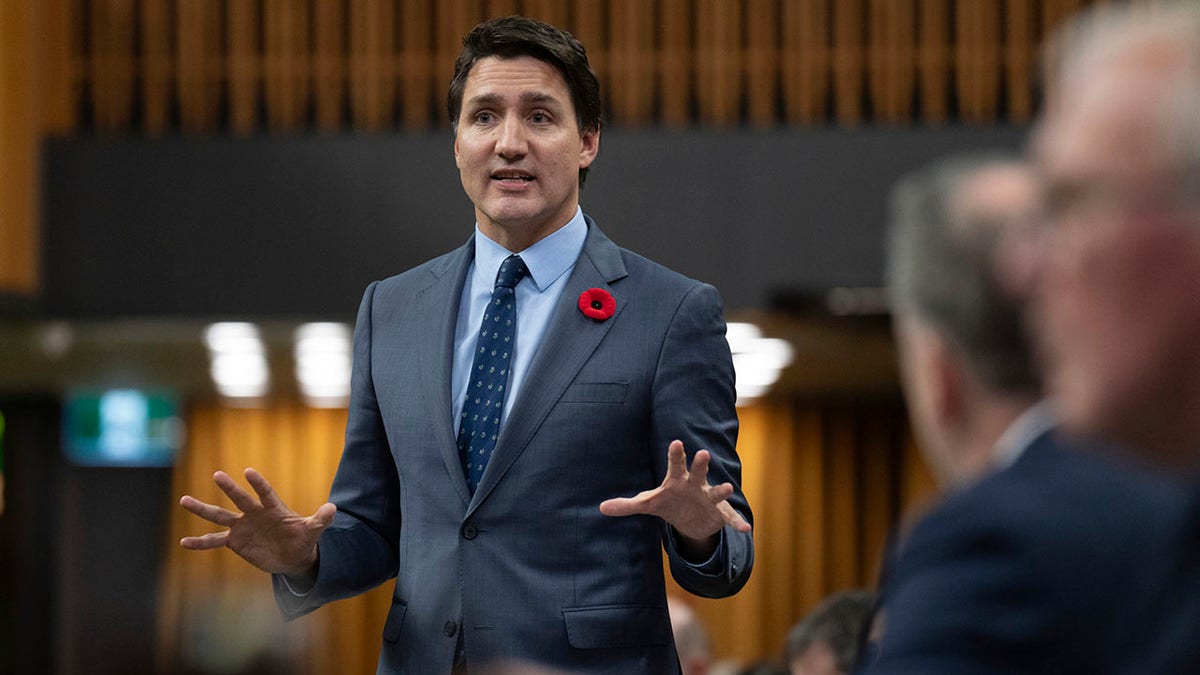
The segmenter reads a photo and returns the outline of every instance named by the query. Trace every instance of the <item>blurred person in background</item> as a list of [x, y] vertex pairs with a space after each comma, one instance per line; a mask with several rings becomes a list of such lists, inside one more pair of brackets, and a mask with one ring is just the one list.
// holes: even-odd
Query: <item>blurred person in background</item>
[[879, 605], [881, 633], [874, 655], [862, 667], [869, 673], [1095, 673], [1111, 668], [1105, 649], [1127, 625], [1121, 613], [1128, 575], [1167, 539], [1180, 496], [1162, 484], [1128, 470], [1099, 445], [1071, 445], [1056, 433], [1056, 411], [1042, 400], [1040, 380], [1021, 322], [1021, 308], [1001, 278], [1000, 244], [1009, 230], [1025, 231], [1042, 219], [1041, 187], [1037, 176], [1025, 163], [985, 156], [946, 159], [904, 177], [894, 189], [890, 206], [888, 276], [905, 396], [920, 447], [947, 495], [899, 539], [894, 568], [887, 573]]
[[711, 644], [708, 633], [699, 615], [679, 598], [668, 596], [668, 606], [672, 630], [683, 675], [709, 675], [714, 662]]
[[591, 673], [679, 673], [666, 603], [661, 552], [665, 547], [674, 579], [687, 591], [712, 598], [734, 594], [746, 583], [754, 560], [749, 508], [740, 488], [733, 368], [717, 291], [615, 246], [579, 207], [579, 189], [600, 147], [600, 88], [582, 46], [572, 35], [535, 20], [509, 16], [480, 24], [466, 36], [447, 98], [463, 188], [475, 207], [475, 233], [462, 248], [367, 288], [355, 330], [352, 390], [344, 450], [328, 502], [307, 518], [288, 509], [261, 473], [245, 470], [252, 494], [222, 471], [213, 477], [237, 511], [183, 496], [183, 508], [227, 530], [181, 540], [189, 549], [229, 548], [273, 577], [277, 602], [288, 619], [398, 578], [382, 638], [378, 672], [419, 674], [474, 671], [502, 660]]
[[1033, 144], [1033, 155], [1048, 180], [1050, 226], [1022, 245], [1013, 265], [1032, 296], [1035, 329], [1045, 356], [1050, 389], [1059, 400], [1065, 428], [1080, 436], [1115, 438], [1188, 482], [1189, 506], [1169, 547], [1144, 551], [1145, 564], [1133, 570], [1123, 583], [1136, 589], [1128, 629], [1113, 644], [1112, 662], [1128, 673], [1200, 673], [1200, 448], [1200, 6], [1192, 2], [1101, 7], [1077, 17], [1058, 34], [1049, 47], [1046, 107]]
[[874, 592], [863, 590], [853, 590], [837, 593], [827, 598], [791, 629], [784, 651], [789, 675], [847, 675], [852, 672], [859, 657], [859, 652], [875, 600]]

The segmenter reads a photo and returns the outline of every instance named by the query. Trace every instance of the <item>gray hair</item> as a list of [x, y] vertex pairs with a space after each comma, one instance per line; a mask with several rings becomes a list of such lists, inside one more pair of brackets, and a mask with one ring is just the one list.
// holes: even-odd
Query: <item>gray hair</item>
[[996, 274], [996, 255], [1002, 227], [969, 209], [955, 209], [956, 196], [965, 182], [983, 169], [1008, 166], [1019, 168], [1025, 165], [1004, 155], [991, 153], [944, 159], [904, 176], [893, 188], [890, 201], [887, 278], [892, 306], [895, 312], [913, 314], [931, 325], [960, 350], [969, 366], [987, 387], [1004, 394], [1035, 395], [1041, 390], [1031, 347], [1023, 327], [1019, 302], [1000, 287]]
[[1046, 76], [1050, 96], [1063, 80], [1089, 77], [1095, 68], [1104, 68], [1134, 50], [1151, 46], [1166, 46], [1180, 62], [1180, 67], [1169, 73], [1174, 79], [1163, 88], [1162, 97], [1140, 102], [1158, 129], [1163, 131], [1161, 151], [1165, 166], [1178, 178], [1179, 196], [1188, 198], [1193, 204], [1200, 203], [1200, 4], [1193, 2], [1154, 2], [1156, 3], [1098, 5], [1080, 13], [1067, 22], [1047, 41], [1044, 53]]
[[874, 606], [875, 596], [873, 592], [864, 590], [851, 590], [835, 594], [826, 599], [792, 629], [788, 636], [785, 655], [789, 663], [809, 649], [813, 644], [822, 643], [829, 647], [836, 659], [838, 668], [842, 673], [849, 673], [854, 669]]

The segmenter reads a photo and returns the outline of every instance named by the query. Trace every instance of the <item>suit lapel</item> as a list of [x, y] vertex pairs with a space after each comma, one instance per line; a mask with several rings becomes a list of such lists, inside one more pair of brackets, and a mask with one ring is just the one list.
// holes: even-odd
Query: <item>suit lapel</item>
[[431, 269], [431, 283], [417, 294], [414, 316], [430, 317], [429, 330], [426, 339], [420, 340], [416, 350], [417, 363], [425, 379], [421, 391], [435, 436], [433, 440], [441, 455], [452, 484], [464, 503], [469, 502], [470, 497], [457, 448], [455, 422], [452, 418], [451, 383], [456, 323], [466, 276], [474, 257], [474, 238], [447, 257], [443, 265]]
[[[588, 235], [582, 252], [555, 308], [550, 324], [526, 375], [520, 391], [500, 434], [495, 449], [468, 510], [468, 515], [483, 501], [527, 446], [545, 418], [619, 317], [627, 300], [609, 284], [627, 275], [619, 250], [588, 217]], [[595, 287], [606, 289], [614, 298], [617, 306], [612, 317], [602, 322], [585, 317], [577, 306], [579, 296], [586, 290]]]

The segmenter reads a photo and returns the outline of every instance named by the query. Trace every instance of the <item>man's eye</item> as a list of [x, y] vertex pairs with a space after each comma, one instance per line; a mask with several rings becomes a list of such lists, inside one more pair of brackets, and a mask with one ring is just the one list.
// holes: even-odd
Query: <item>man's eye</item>
[[531, 115], [531, 120], [535, 123], [541, 124], [542, 123], [547, 123], [550, 119], [548, 115], [540, 112], [536, 112]]
[[487, 123], [495, 119], [491, 112], [483, 111], [478, 113], [474, 116], [477, 123]]

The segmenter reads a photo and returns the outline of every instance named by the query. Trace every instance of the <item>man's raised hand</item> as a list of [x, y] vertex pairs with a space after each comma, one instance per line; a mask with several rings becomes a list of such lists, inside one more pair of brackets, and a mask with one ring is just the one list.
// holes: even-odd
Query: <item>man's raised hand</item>
[[600, 504], [601, 512], [609, 516], [625, 516], [639, 514], [656, 515], [671, 525], [692, 551], [699, 552], [706, 549], [710, 552], [715, 545], [715, 536], [727, 523], [740, 532], [749, 532], [752, 526], [726, 501], [733, 492], [732, 484], [709, 485], [707, 481], [710, 453], [704, 449], [696, 453], [689, 472], [686, 463], [686, 457], [682, 441], [676, 440], [669, 444], [667, 470], [663, 482], [659, 487], [642, 492], [632, 497], [609, 499]]
[[197, 536], [184, 537], [180, 542], [182, 547], [193, 550], [207, 550], [226, 546], [256, 567], [269, 573], [281, 573], [294, 577], [306, 577], [311, 575], [317, 563], [317, 541], [324, 530], [332, 523], [337, 507], [331, 503], [323, 504], [312, 516], [304, 517], [294, 512], [285, 505], [262, 475], [251, 467], [244, 471], [245, 479], [257, 494], [257, 498], [240, 486], [226, 473], [219, 471], [214, 474], [214, 481], [241, 512], [202, 502], [186, 494], [180, 500], [181, 506], [188, 511], [228, 530]]

